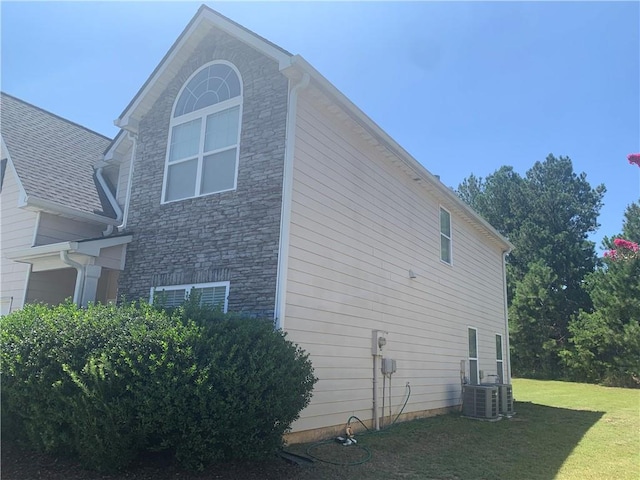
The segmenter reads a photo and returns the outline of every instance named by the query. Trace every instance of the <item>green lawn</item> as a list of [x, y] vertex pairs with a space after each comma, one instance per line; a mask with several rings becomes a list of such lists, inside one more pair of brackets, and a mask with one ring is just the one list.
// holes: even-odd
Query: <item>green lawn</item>
[[132, 480], [173, 480], [177, 479], [220, 480], [324, 480], [343, 479], [376, 480], [404, 479], [493, 480], [640, 480], [640, 391], [572, 383], [518, 379], [513, 381], [516, 416], [496, 422], [485, 422], [463, 418], [458, 413], [398, 424], [385, 432], [357, 436], [358, 445], [346, 447], [336, 443], [290, 446], [291, 451], [304, 454], [310, 450], [313, 455], [335, 463], [352, 463], [349, 467], [317, 461], [310, 467], [292, 466], [281, 460], [212, 465], [197, 475], [181, 471], [161, 458], [143, 462], [120, 474], [104, 476], [81, 469], [77, 462], [29, 452], [14, 447], [2, 449], [2, 479], [85, 480], [89, 479]]
[[[312, 479], [342, 478], [346, 476], [370, 479], [515, 479], [640, 480], [640, 391], [573, 383], [517, 379], [513, 381], [516, 415], [512, 418], [493, 423], [471, 420], [452, 414], [397, 425], [388, 432], [362, 436], [359, 444], [371, 451], [371, 459], [361, 465], [346, 467], [323, 464], [304, 469], [297, 478]], [[315, 455], [335, 462], [366, 459], [367, 451], [328, 443], [311, 451]], [[304, 447], [294, 446], [294, 451], [303, 452]]]
[[[562, 479], [640, 479], [640, 390], [604, 387], [594, 385], [547, 381], [543, 382], [531, 380], [518, 379], [514, 382], [514, 396], [518, 402], [531, 402], [531, 405], [552, 407], [560, 412], [565, 409], [580, 415], [598, 415], [597, 421], [585, 431], [575, 444], [560, 467], [555, 478]], [[551, 418], [563, 422], [562, 414]], [[550, 428], [562, 436], [562, 429]]]

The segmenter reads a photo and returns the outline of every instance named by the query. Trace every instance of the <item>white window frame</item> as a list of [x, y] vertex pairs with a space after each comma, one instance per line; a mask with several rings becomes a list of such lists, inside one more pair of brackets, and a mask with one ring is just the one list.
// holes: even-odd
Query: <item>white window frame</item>
[[[496, 340], [496, 373], [501, 383], [507, 383], [504, 380], [504, 348], [503, 335], [497, 332], [495, 336]], [[500, 339], [500, 349], [498, 349], [498, 339]]]
[[[439, 239], [440, 241], [438, 246], [440, 261], [445, 264], [451, 266], [453, 265], [453, 244], [452, 240], [453, 226], [453, 218], [449, 210], [440, 205], [438, 212], [438, 222], [440, 234]], [[443, 232], [441, 220], [441, 216], [443, 211], [449, 215], [449, 235], [447, 235]], [[442, 239], [444, 238], [447, 240], [449, 245], [449, 261], [444, 259], [442, 253]]]
[[222, 282], [216, 282], [193, 284], [170, 285], [166, 286], [159, 286], [151, 287], [150, 292], [150, 303], [153, 304], [154, 294], [156, 292], [161, 293], [164, 291], [185, 289], [185, 302], [193, 288], [200, 289], [225, 286], [226, 290], [224, 304], [222, 310], [226, 314], [228, 307], [228, 300], [230, 285], [230, 281], [224, 281]]
[[[479, 374], [479, 363], [478, 340], [478, 329], [474, 327], [468, 326], [467, 329], [467, 346], [469, 362], [469, 384], [480, 384], [481, 380]], [[472, 353], [470, 347], [470, 332], [471, 330], [475, 331], [475, 358], [471, 355]], [[475, 362], [476, 367], [475, 370], [475, 377], [478, 383], [472, 383], [472, 377], [471, 373], [472, 369], [472, 362]]]
[[[240, 142], [243, 112], [243, 82], [239, 71], [232, 63], [221, 60], [216, 60], [203, 65], [194, 72], [184, 83], [175, 99], [171, 112], [166, 152], [161, 200], [161, 204], [165, 204], [236, 190], [237, 184], [239, 165]], [[204, 161], [204, 157], [210, 155], [234, 148], [229, 146], [218, 150], [209, 151], [204, 154], [206, 123], [207, 117], [220, 112], [228, 110], [237, 106], [239, 110], [239, 121], [235, 146], [236, 151], [234, 181], [232, 188], [206, 193], [200, 193]], [[174, 118], [176, 108], [185, 89], [193, 78], [204, 69], [215, 64], [223, 64], [228, 66], [236, 73], [240, 86], [240, 95], [224, 101]], [[166, 199], [169, 167], [187, 161], [193, 160], [194, 156], [170, 162], [171, 143], [174, 127], [190, 122], [201, 118], [199, 145], [197, 155], [197, 163], [194, 195], [170, 200]]]

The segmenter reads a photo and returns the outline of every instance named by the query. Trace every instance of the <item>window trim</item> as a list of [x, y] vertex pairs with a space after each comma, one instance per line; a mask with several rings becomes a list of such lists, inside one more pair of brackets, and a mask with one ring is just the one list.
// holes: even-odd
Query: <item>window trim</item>
[[[439, 205], [438, 216], [439, 234], [440, 232], [439, 241], [439, 246], [438, 246], [440, 261], [446, 265], [453, 266], [453, 243], [452, 239], [453, 235], [453, 217], [450, 211], [441, 205]], [[449, 233], [448, 237], [442, 230], [441, 215], [443, 210], [445, 212], [449, 215]], [[448, 240], [449, 248], [449, 254], [450, 258], [449, 261], [444, 260], [442, 254], [442, 238], [444, 237]]]
[[[230, 62], [223, 60], [214, 60], [203, 65], [193, 72], [183, 84], [176, 97], [172, 107], [167, 139], [167, 144], [165, 156], [161, 197], [160, 205], [213, 195], [229, 191], [235, 191], [237, 187], [239, 165], [240, 143], [243, 119], [244, 90], [242, 77], [236, 66]], [[226, 189], [208, 193], [200, 193], [202, 176], [205, 156], [228, 150], [234, 147], [227, 147], [209, 152], [205, 155], [203, 150], [205, 141], [206, 121], [209, 116], [237, 107], [239, 108], [238, 116], [239, 116], [237, 133], [234, 178], [233, 187]], [[178, 103], [184, 91], [192, 79], [203, 70], [215, 64], [223, 64], [231, 68], [237, 76], [240, 86], [240, 91], [239, 95], [207, 107], [200, 109], [175, 117], [174, 116]], [[197, 160], [195, 184], [195, 195], [171, 200], [166, 199], [169, 167], [195, 159]], [[171, 143], [175, 127], [195, 120], [201, 119], [199, 144], [196, 156], [187, 157], [170, 163]]]
[[[475, 385], [479, 385], [481, 380], [479, 373], [479, 362], [478, 339], [478, 329], [475, 327], [467, 326], [467, 349], [469, 364], [469, 384]], [[476, 356], [474, 357], [471, 356], [470, 343], [470, 332], [472, 329], [475, 333], [475, 350]], [[472, 361], [475, 361], [476, 367], [475, 378], [477, 379], [477, 383], [471, 383], [472, 379], [471, 372], [472, 365]]]
[[227, 313], [228, 307], [228, 299], [230, 287], [230, 281], [223, 281], [221, 282], [197, 283], [187, 284], [159, 286], [151, 287], [150, 292], [150, 298], [149, 303], [152, 304], [155, 292], [161, 293], [162, 291], [175, 290], [185, 290], [185, 301], [193, 288], [200, 289], [225, 286], [226, 288], [225, 299], [223, 307], [223, 313]]

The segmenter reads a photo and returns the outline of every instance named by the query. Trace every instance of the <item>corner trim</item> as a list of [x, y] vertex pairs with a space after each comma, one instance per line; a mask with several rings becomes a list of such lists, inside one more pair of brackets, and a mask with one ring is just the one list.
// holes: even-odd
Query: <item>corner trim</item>
[[293, 177], [295, 146], [297, 103], [299, 91], [307, 87], [310, 81], [310, 77], [306, 72], [301, 79], [290, 88], [286, 124], [285, 150], [282, 192], [282, 200], [277, 273], [276, 282], [276, 300], [274, 312], [275, 329], [284, 329], [285, 321], [286, 291], [288, 271], [289, 246], [290, 242], [290, 227], [292, 203]]

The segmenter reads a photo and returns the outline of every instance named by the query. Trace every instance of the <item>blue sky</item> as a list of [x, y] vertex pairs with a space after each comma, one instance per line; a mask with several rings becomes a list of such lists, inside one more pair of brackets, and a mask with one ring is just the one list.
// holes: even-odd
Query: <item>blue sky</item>
[[[292, 53], [301, 55], [443, 182], [454, 188], [471, 173], [484, 178], [503, 165], [511, 165], [521, 174], [550, 153], [571, 157], [576, 173], [585, 172], [592, 187], [604, 182], [607, 189], [599, 221], [602, 226], [592, 240], [620, 233], [625, 206], [640, 198], [640, 169], [627, 163], [626, 154], [640, 151], [640, 2], [303, 2], [208, 2], [209, 6]], [[2, 34], [1, 87], [6, 92], [110, 137], [118, 133], [112, 122], [131, 100], [199, 7], [200, 3], [146, 2], [1, 2], [0, 7]]]

